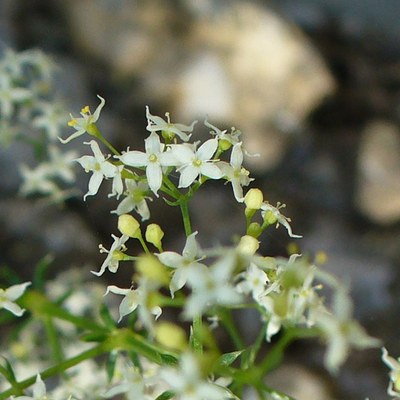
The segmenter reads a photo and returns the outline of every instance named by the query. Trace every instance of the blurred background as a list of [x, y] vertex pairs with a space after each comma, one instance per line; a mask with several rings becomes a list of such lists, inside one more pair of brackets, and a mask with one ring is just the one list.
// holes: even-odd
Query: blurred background
[[[234, 126], [242, 131], [244, 145], [250, 153], [260, 153], [260, 157], [246, 159], [246, 165], [269, 201], [286, 203], [294, 232], [304, 236], [297, 244], [305, 255], [325, 251], [329, 258], [324, 268], [350, 283], [357, 317], [371, 335], [382, 338], [390, 353], [400, 355], [399, 301], [400, 281], [400, 24], [400, 3], [396, 0], [288, 0], [262, 1], [182, 0], [178, 1], [137, 0], [25, 1], [1, 0], [0, 5], [0, 44], [18, 51], [35, 48], [47, 52], [57, 66], [55, 80], [57, 94], [75, 116], [86, 103], [94, 110], [98, 103], [97, 94], [107, 99], [99, 124], [106, 137], [119, 149], [141, 146], [146, 135], [145, 104], [158, 116], [170, 111], [172, 121], [186, 123], [207, 117], [212, 124], [224, 129]], [[27, 144], [16, 143], [0, 150], [1, 189], [0, 196], [0, 264], [10, 265], [28, 279], [34, 266], [46, 253], [54, 256], [54, 274], [73, 265], [86, 270], [97, 269], [103, 258], [98, 252], [98, 242], [110, 247], [110, 233], [116, 233], [115, 217], [109, 213], [117, 204], [105, 195], [83, 201], [81, 196], [67, 200], [63, 206], [52, 206], [38, 199], [15, 198], [21, 183], [19, 164], [35, 165], [31, 149]], [[269, 379], [290, 392], [299, 400], [325, 400], [386, 399], [387, 369], [380, 361], [380, 350], [353, 352], [338, 377], [331, 377], [321, 368], [324, 348], [308, 342], [293, 345], [284, 366]], [[242, 231], [243, 216], [229, 189], [210, 184], [200, 192], [192, 207], [193, 224], [204, 247], [214, 242], [229, 243], [232, 234]], [[167, 231], [165, 247], [181, 249], [183, 242], [182, 233], [175, 233], [177, 213], [166, 212], [162, 202], [152, 202], [152, 218]], [[284, 229], [268, 232], [262, 251], [267, 255], [287, 255], [288, 238]], [[85, 194], [88, 176], [79, 175], [78, 185]], [[79, 140], [66, 146], [82, 152], [84, 147]], [[106, 279], [128, 279], [128, 275], [118, 277], [107, 275]], [[254, 322], [246, 320], [243, 325], [252, 326]]]

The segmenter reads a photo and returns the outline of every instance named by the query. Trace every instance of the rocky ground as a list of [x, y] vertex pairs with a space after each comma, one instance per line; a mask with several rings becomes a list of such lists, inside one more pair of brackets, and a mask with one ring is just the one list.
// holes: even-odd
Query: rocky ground
[[[175, 120], [189, 122], [206, 116], [220, 127], [235, 126], [243, 131], [245, 147], [262, 155], [247, 162], [270, 202], [285, 201], [295, 231], [305, 236], [299, 243], [304, 253], [322, 250], [328, 253], [326, 268], [351, 283], [356, 315], [371, 334], [382, 338], [392, 354], [400, 354], [398, 319], [399, 313], [400, 267], [400, 82], [398, 28], [392, 17], [400, 12], [397, 2], [386, 2], [375, 11], [373, 2], [365, 2], [362, 13], [354, 5], [359, 2], [300, 1], [231, 1], [150, 1], [146, 2], [101, 0], [24, 2], [7, 0], [0, 4], [0, 43], [18, 50], [38, 47], [51, 55], [60, 68], [57, 73], [57, 89], [75, 114], [85, 104], [96, 104], [96, 93], [108, 100], [101, 122], [112, 142], [122, 148], [142, 142], [145, 132], [144, 106], [148, 104], [155, 115], [170, 111]], [[110, 203], [91, 199], [84, 203], [78, 198], [68, 201], [62, 210], [34, 200], [14, 197], [20, 183], [17, 163], [30, 158], [27, 146], [14, 145], [10, 150], [0, 149], [0, 165], [3, 170], [0, 213], [2, 230], [0, 235], [1, 263], [17, 266], [29, 277], [29, 268], [46, 253], [52, 253], [61, 269], [73, 264], [97, 265], [101, 259], [97, 252], [98, 242], [109, 243], [115, 220], [109, 215]], [[288, 365], [271, 380], [289, 376], [298, 399], [385, 399], [387, 369], [379, 362], [380, 350], [355, 353], [337, 378], [321, 372], [321, 353], [307, 342], [293, 346]], [[236, 209], [229, 193], [212, 186], [201, 194], [194, 205], [194, 225], [211, 239], [225, 242], [241, 223], [241, 216], [225, 211]], [[284, 233], [271, 235], [266, 252], [285, 255], [287, 243]], [[174, 215], [164, 212], [162, 205], [154, 213], [164, 227], [173, 226]], [[82, 175], [81, 188], [85, 189], [86, 177]], [[180, 247], [180, 237], [172, 244]]]

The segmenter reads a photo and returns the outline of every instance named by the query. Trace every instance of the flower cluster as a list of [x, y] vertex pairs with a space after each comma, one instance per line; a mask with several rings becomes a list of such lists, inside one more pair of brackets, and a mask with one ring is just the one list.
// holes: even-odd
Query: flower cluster
[[[97, 316], [92, 315], [95, 306], [83, 302], [85, 289], [71, 293], [69, 288], [78, 286], [64, 281], [58, 294], [52, 302], [34, 291], [23, 305], [39, 315], [45, 324], [58, 367], [46, 373], [64, 373], [64, 369], [76, 364], [77, 371], [62, 375], [60, 386], [48, 395], [41, 375], [37, 373], [32, 397], [20, 396], [15, 398], [37, 398], [72, 399], [123, 396], [128, 399], [151, 400], [174, 399], [196, 400], [215, 399], [240, 399], [245, 387], [253, 386], [261, 398], [291, 399], [264, 383], [264, 377], [272, 370], [288, 344], [298, 338], [313, 337], [322, 339], [328, 345], [323, 364], [333, 375], [345, 361], [351, 348], [377, 347], [381, 343], [368, 335], [352, 316], [352, 305], [347, 289], [309, 257], [297, 254], [280, 257], [264, 254], [262, 243], [264, 232], [282, 226], [291, 239], [302, 238], [293, 232], [290, 219], [283, 214], [284, 204], [271, 205], [259, 188], [246, 189], [253, 180], [244, 165], [248, 154], [241, 143], [239, 130], [220, 130], [206, 120], [203, 124], [212, 131], [205, 141], [192, 141], [196, 121], [189, 125], [172, 123], [168, 112], [165, 119], [155, 115], [146, 106], [147, 132], [142, 149], [117, 150], [103, 136], [97, 124], [106, 101], [99, 95], [100, 103], [93, 114], [88, 106], [83, 107], [79, 118], [72, 117], [68, 125], [76, 131], [60, 142], [66, 144], [80, 137], [91, 136], [91, 140], [85, 143], [92, 152], [74, 159], [90, 176], [84, 199], [98, 194], [100, 186], [110, 183], [109, 197], [118, 203], [112, 213], [118, 216], [118, 235], [111, 234], [111, 246], [99, 245], [100, 252], [105, 254], [104, 261], [92, 273], [98, 277], [108, 273], [117, 274], [122, 265], [133, 268], [130, 281], [119, 285], [111, 284], [102, 290], [103, 303]], [[243, 229], [232, 241], [231, 246], [202, 248], [202, 233], [192, 229], [189, 206], [193, 196], [209, 179], [231, 184], [234, 199], [243, 207]], [[158, 224], [143, 222], [151, 219], [150, 202], [160, 198], [173, 207], [179, 207], [186, 240], [179, 252], [164, 247], [164, 232]], [[254, 344], [246, 345], [232, 316], [234, 309], [256, 309], [262, 327]], [[15, 302], [30, 283], [25, 283], [0, 292], [0, 306], [19, 316], [23, 311]], [[63, 339], [70, 334], [83, 337], [81, 353], [63, 354]], [[392, 370], [389, 394], [398, 394], [398, 363], [384, 352], [384, 360]], [[19, 395], [21, 390], [10, 368], [0, 366], [0, 373], [8, 376], [12, 387], [7, 393]], [[44, 171], [42, 176], [30, 179], [31, 185], [44, 193], [51, 190]], [[229, 338], [224, 348], [231, 346], [230, 351], [221, 350], [216, 330], [225, 330]], [[92, 359], [106, 352], [105, 369]], [[331, 292], [331, 302], [326, 302], [320, 291], [323, 286]], [[65, 181], [72, 178], [67, 167], [59, 161]], [[270, 351], [264, 352], [263, 343], [270, 347], [270, 342], [277, 345]], [[82, 375], [96, 378], [79, 381]], [[133, 217], [132, 212], [140, 215], [142, 222]], [[166, 308], [174, 308], [177, 313], [165, 312]], [[66, 323], [73, 324], [76, 329], [67, 329]], [[93, 348], [85, 347], [92, 342], [97, 343]], [[61, 158], [54, 156], [54, 162]]]
[[68, 189], [75, 180], [75, 174], [72, 161], [78, 155], [73, 151], [65, 152], [61, 151], [58, 138], [65, 129], [67, 120], [64, 106], [60, 100], [56, 98], [52, 77], [55, 67], [49, 57], [37, 50], [29, 50], [18, 52], [0, 46], [0, 145], [6, 147], [15, 142], [31, 143], [35, 150], [34, 155], [40, 164], [35, 166], [22, 164], [20, 170], [22, 181], [20, 193], [24, 195], [38, 195], [46, 197], [53, 202], [60, 202], [74, 195], [75, 191]]

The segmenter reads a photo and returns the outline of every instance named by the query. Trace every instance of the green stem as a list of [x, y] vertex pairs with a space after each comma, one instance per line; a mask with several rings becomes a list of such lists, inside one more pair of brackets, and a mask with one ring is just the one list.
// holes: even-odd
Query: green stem
[[43, 318], [43, 322], [45, 326], [46, 331], [49, 344], [51, 348], [55, 363], [60, 363], [64, 361], [64, 355], [57, 330], [56, 330], [54, 322], [51, 317], [47, 316]]
[[182, 200], [180, 203], [180, 207], [183, 220], [184, 228], [186, 236], [187, 238], [192, 232], [192, 230], [190, 218], [188, 206], [188, 203], [186, 199], [182, 199]]
[[201, 338], [202, 326], [202, 316], [200, 315], [193, 318], [192, 331], [192, 347], [195, 353], [202, 354], [203, 352], [203, 347]]
[[140, 235], [139, 237], [138, 235], [138, 239], [146, 254], [150, 254], [150, 251], [148, 247], [141, 234]]
[[87, 129], [87, 133], [95, 137], [101, 141], [114, 155], [119, 156], [121, 155], [105, 138], [101, 133], [95, 124], [90, 124], [90, 125]]
[[306, 328], [288, 328], [279, 340], [272, 349], [268, 353], [257, 368], [258, 368], [261, 377], [263, 377], [269, 372], [278, 366], [281, 361], [283, 357], [284, 351], [289, 344], [296, 339], [307, 338], [313, 337], [318, 335], [318, 331], [314, 329]]
[[219, 314], [222, 322], [225, 328], [232, 340], [237, 350], [242, 350], [245, 346], [241, 337], [234, 323], [230, 310], [226, 309], [222, 309]]
[[55, 304], [48, 300], [45, 296], [38, 292], [34, 291], [28, 291], [23, 297], [20, 302], [23, 307], [29, 310], [33, 313], [41, 317], [45, 316], [58, 318], [62, 320], [68, 321], [80, 328], [85, 329], [92, 331], [107, 331], [105, 328], [91, 320], [71, 314], [59, 306]]

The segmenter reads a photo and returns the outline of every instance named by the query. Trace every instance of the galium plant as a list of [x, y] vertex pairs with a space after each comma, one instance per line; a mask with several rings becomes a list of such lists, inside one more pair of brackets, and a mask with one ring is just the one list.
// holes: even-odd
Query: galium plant
[[[0, 307], [23, 319], [23, 326], [2, 352], [0, 372], [4, 379], [0, 384], [0, 399], [86, 399], [109, 398], [119, 395], [128, 399], [167, 400], [243, 399], [245, 387], [253, 387], [259, 399], [294, 399], [266, 384], [265, 377], [279, 365], [289, 344], [298, 339], [310, 338], [321, 339], [327, 346], [324, 363], [330, 373], [335, 374], [345, 361], [351, 348], [379, 347], [380, 341], [369, 336], [353, 318], [351, 301], [347, 288], [309, 257], [294, 253], [285, 259], [260, 252], [264, 232], [283, 227], [291, 238], [301, 238], [293, 232], [289, 219], [283, 214], [284, 204], [271, 205], [258, 187], [247, 188], [253, 180], [243, 163], [247, 155], [237, 130], [221, 130], [206, 120], [204, 125], [210, 130], [210, 138], [202, 142], [192, 139], [196, 122], [186, 125], [171, 122], [169, 114], [164, 118], [153, 115], [146, 107], [147, 131], [143, 148], [119, 150], [108, 141], [97, 125], [106, 100], [99, 96], [100, 103], [94, 112], [87, 106], [83, 107], [79, 117], [72, 116], [68, 125], [76, 131], [59, 140], [65, 144], [78, 139], [87, 144], [88, 152], [75, 160], [90, 176], [85, 201], [98, 194], [99, 187], [110, 183], [109, 197], [115, 198], [112, 213], [116, 214], [118, 234], [111, 234], [112, 244], [98, 247], [105, 255], [104, 262], [91, 273], [97, 277], [109, 272], [116, 274], [121, 267], [132, 268], [132, 278], [123, 287], [78, 281], [72, 270], [52, 282], [43, 282], [43, 264], [33, 281], [17, 284], [0, 290]], [[243, 207], [243, 229], [228, 247], [205, 248], [200, 247], [202, 233], [193, 228], [190, 211], [191, 200], [209, 179], [231, 184], [234, 198]], [[180, 253], [164, 248], [164, 230], [155, 222], [147, 223], [151, 218], [150, 202], [165, 201], [169, 206], [179, 208], [186, 240]], [[254, 343], [247, 344], [232, 316], [235, 310], [256, 309], [261, 327]], [[383, 349], [383, 361], [391, 368], [389, 395], [399, 397], [399, 364]], [[16, 91], [2, 106], [3, 115], [9, 116], [14, 113], [13, 100], [23, 101], [28, 93]], [[216, 331], [224, 331], [229, 338], [230, 349], [222, 351]], [[50, 347], [35, 355], [33, 350], [44, 334]], [[36, 358], [36, 371], [24, 376], [20, 368]], [[46, 173], [38, 173], [29, 181], [46, 187]], [[70, 164], [58, 163], [58, 172], [70, 177]], [[178, 320], [165, 317], [165, 308], [177, 310]], [[331, 292], [331, 302], [326, 302], [320, 291], [323, 286]], [[135, 240], [142, 247], [142, 252], [132, 251]]]

